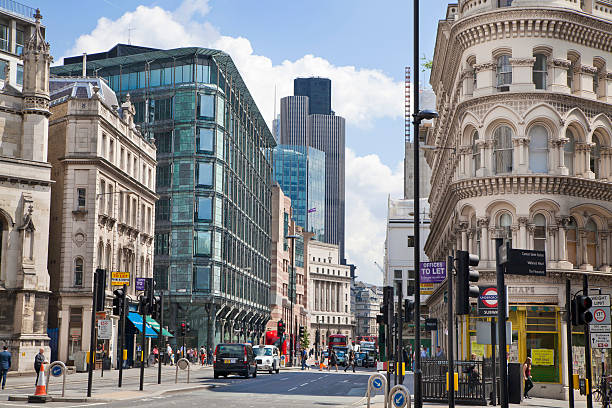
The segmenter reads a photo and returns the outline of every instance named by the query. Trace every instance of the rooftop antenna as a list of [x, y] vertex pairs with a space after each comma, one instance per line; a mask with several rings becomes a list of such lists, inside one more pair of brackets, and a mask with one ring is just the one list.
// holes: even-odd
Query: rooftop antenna
[[131, 45], [131, 31], [135, 30], [135, 28], [133, 28], [130, 26], [128, 26], [128, 45]]

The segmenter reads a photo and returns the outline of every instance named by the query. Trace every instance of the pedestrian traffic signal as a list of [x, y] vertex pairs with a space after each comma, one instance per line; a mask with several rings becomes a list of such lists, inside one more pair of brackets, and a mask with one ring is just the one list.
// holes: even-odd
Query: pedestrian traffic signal
[[404, 308], [405, 314], [404, 318], [405, 322], [411, 322], [415, 320], [414, 314], [415, 306], [415, 302], [409, 299], [405, 299], [404, 302]]
[[304, 332], [305, 330], [304, 326], [299, 326], [299, 336], [300, 338], [304, 336]]
[[153, 319], [157, 320], [161, 318], [162, 310], [161, 297], [159, 296], [154, 296], [153, 299], [153, 305], [151, 314]]
[[123, 303], [125, 299], [125, 293], [123, 289], [116, 289], [113, 293], [114, 297], [113, 298], [113, 315], [120, 316], [123, 314]]
[[457, 258], [457, 274], [456, 315], [465, 315], [470, 313], [470, 297], [477, 298], [479, 295], [479, 290], [477, 286], [469, 284], [472, 282], [478, 282], [479, 278], [479, 273], [471, 268], [470, 267], [479, 265], [479, 257], [466, 251], [457, 251], [456, 260]]
[[96, 269], [94, 276], [94, 281], [96, 297], [96, 311], [104, 311], [105, 307], [106, 278], [106, 269]]
[[185, 336], [186, 334], [186, 323], [184, 322], [183, 321], [180, 325], [180, 332], [181, 336]]
[[586, 324], [590, 323], [593, 319], [593, 315], [589, 310], [592, 306], [592, 299], [587, 296], [580, 295], [576, 296], [573, 302], [572, 313], [572, 320], [573, 324], [577, 326]]
[[282, 319], [278, 321], [277, 326], [277, 334], [281, 339], [285, 332], [285, 325]]

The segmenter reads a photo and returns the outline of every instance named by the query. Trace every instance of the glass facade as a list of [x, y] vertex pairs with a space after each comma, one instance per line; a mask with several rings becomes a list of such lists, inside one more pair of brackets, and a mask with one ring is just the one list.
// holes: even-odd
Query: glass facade
[[279, 184], [284, 193], [291, 198], [293, 210], [293, 217], [295, 222], [306, 230], [313, 233], [316, 240], [324, 241], [325, 231], [324, 227], [325, 219], [325, 152], [306, 146], [280, 145], [274, 149], [274, 178]]
[[[136, 109], [135, 121], [147, 137], [154, 138], [158, 151], [156, 191], [160, 198], [156, 213], [154, 280], [170, 299], [168, 308], [170, 329], [183, 320], [191, 321], [192, 332], [187, 341], [189, 347], [211, 346], [220, 341], [245, 341], [262, 334], [269, 316], [269, 307], [272, 152], [275, 142], [231, 59], [222, 52], [197, 48], [184, 48], [174, 50], [145, 52], [124, 57], [96, 60], [97, 74], [105, 78], [120, 100], [124, 100], [128, 91]], [[53, 67], [52, 73], [56, 75], [81, 75], [81, 63]]]

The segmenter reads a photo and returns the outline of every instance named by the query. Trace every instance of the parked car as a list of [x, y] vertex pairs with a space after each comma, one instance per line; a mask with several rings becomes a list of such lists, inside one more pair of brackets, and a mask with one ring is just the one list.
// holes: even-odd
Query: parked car
[[280, 369], [280, 354], [279, 350], [276, 346], [272, 345], [253, 346], [253, 350], [256, 357], [257, 369], [267, 371], [271, 374], [274, 372], [279, 373]]
[[220, 375], [226, 377], [230, 374], [242, 375], [245, 379], [251, 375], [255, 378], [257, 374], [257, 366], [253, 349], [250, 344], [234, 343], [223, 343], [216, 346], [214, 360], [214, 378], [217, 379]]

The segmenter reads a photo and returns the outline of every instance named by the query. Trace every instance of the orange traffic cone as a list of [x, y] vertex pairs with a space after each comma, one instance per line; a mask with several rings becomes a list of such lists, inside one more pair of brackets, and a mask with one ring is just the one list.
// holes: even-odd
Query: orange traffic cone
[[35, 396], [47, 396], [46, 387], [46, 386], [44, 364], [41, 364], [40, 370], [39, 373], [37, 380], [35, 392]]

